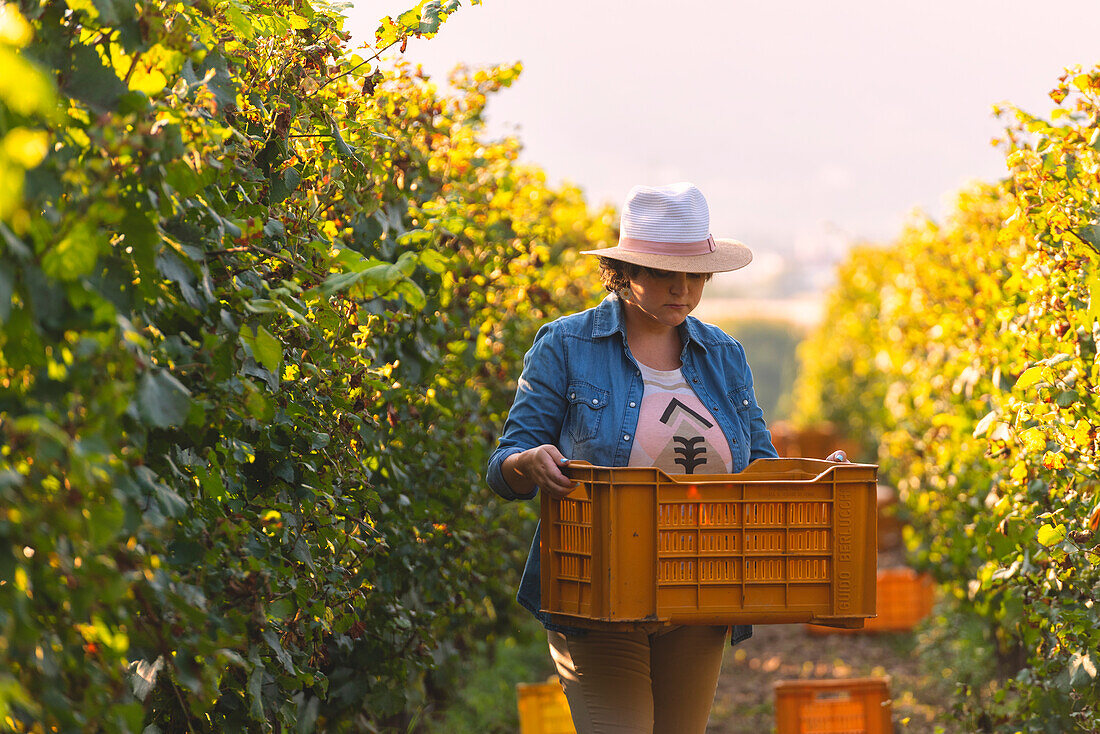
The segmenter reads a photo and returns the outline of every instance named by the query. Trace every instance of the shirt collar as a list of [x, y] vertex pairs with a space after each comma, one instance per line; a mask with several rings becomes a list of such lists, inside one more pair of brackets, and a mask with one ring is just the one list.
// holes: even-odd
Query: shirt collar
[[[608, 294], [595, 309], [593, 325], [593, 336], [597, 338], [610, 336], [617, 332], [621, 332], [625, 336], [625, 329], [622, 317], [622, 304], [618, 294]], [[705, 350], [704, 342], [701, 338], [699, 322], [693, 317], [689, 316], [679, 328], [680, 335], [685, 344], [692, 342]]]
[[610, 336], [617, 332], [622, 332], [625, 336], [625, 329], [623, 324], [619, 297], [615, 294], [608, 294], [594, 310], [593, 336], [597, 338]]

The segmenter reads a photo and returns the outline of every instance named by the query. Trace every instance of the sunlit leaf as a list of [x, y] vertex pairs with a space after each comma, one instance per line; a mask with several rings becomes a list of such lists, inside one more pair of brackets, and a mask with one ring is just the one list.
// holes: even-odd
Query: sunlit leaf
[[0, 8], [0, 43], [18, 47], [28, 44], [33, 37], [33, 30], [23, 17], [14, 3], [4, 3]]
[[1025, 370], [1016, 381], [1015, 388], [1020, 389], [1025, 389], [1034, 385], [1044, 379], [1045, 366], [1041, 365], [1036, 365]]
[[1056, 526], [1049, 524], [1045, 524], [1039, 528], [1037, 535], [1038, 542], [1043, 545], [1048, 547], [1060, 542], [1065, 539], [1066, 533], [1066, 527], [1063, 523]]
[[60, 280], [75, 280], [88, 274], [93, 270], [101, 251], [106, 247], [106, 239], [103, 233], [97, 231], [87, 222], [78, 222], [60, 241], [57, 245], [45, 253], [42, 259], [42, 269], [47, 276]]
[[48, 136], [45, 130], [33, 130], [22, 127], [17, 127], [10, 130], [2, 141], [3, 153], [24, 168], [32, 168], [38, 165], [45, 157], [48, 151]]

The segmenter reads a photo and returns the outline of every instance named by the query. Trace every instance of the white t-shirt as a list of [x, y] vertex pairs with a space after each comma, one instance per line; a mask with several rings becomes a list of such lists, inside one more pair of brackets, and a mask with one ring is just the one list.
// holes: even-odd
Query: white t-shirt
[[728, 473], [732, 472], [732, 457], [727, 440], [711, 413], [696, 396], [684, 379], [680, 369], [666, 371], [653, 369], [639, 362], [644, 384], [644, 389], [637, 429], [628, 464], [632, 466], [655, 466], [670, 474], [705, 474]]

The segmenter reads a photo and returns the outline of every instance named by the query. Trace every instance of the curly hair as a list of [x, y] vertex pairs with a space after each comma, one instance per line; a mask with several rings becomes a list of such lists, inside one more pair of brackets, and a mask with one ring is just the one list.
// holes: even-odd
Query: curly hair
[[[604, 288], [609, 292], [618, 294], [629, 288], [631, 280], [643, 272], [655, 277], [665, 272], [658, 269], [650, 268], [605, 257], [598, 257], [599, 275]], [[713, 274], [707, 273], [704, 278], [709, 281]]]

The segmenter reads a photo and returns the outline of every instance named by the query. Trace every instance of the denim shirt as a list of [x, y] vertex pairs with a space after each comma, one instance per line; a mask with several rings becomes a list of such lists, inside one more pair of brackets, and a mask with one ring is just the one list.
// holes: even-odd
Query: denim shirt
[[[497, 447], [488, 461], [487, 482], [498, 495], [509, 500], [534, 498], [538, 488], [525, 496], [515, 493], [502, 475], [502, 465], [507, 456], [544, 444], [556, 445], [565, 457], [603, 466], [627, 466], [642, 404], [643, 378], [627, 342], [621, 303], [617, 295], [609, 295], [597, 307], [557, 319], [541, 328], [525, 358], [517, 392]], [[777, 456], [753, 390], [752, 376], [742, 346], [722, 330], [689, 316], [679, 328], [682, 345], [681, 370], [685, 381], [712, 414], [729, 443], [734, 472], [742, 471], [754, 459]], [[534, 614], [547, 628], [577, 634], [582, 630], [554, 624], [541, 609], [539, 533], [536, 529], [517, 595], [518, 602]], [[733, 626], [733, 643], [751, 637], [752, 626]]]

